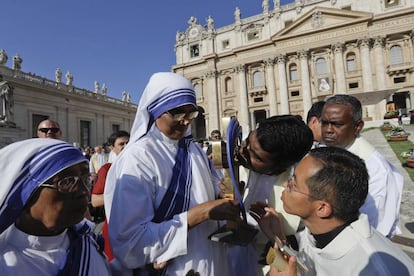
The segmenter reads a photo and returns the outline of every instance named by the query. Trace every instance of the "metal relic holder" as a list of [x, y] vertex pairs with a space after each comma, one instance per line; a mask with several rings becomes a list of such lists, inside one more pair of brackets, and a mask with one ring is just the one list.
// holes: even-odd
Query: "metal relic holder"
[[225, 198], [233, 199], [238, 201], [242, 220], [241, 224], [234, 221], [229, 221], [222, 227], [209, 236], [210, 240], [244, 246], [248, 244], [254, 237], [257, 234], [258, 230], [248, 225], [247, 222], [246, 211], [244, 205], [242, 196], [244, 188], [239, 182], [239, 173], [238, 166], [234, 161], [235, 154], [237, 147], [242, 143], [242, 136], [241, 127], [235, 117], [227, 117], [222, 119], [223, 128], [222, 137], [225, 141], [212, 141], [212, 158], [214, 166], [218, 169], [224, 169]]

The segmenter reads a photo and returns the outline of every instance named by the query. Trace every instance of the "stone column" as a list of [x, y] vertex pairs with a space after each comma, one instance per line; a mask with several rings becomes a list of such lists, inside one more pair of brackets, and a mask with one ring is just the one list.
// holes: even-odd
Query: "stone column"
[[[361, 61], [362, 73], [363, 88], [364, 92], [374, 91], [373, 90], [373, 86], [371, 64], [370, 53], [369, 49], [370, 45], [370, 39], [368, 38], [358, 39], [358, 43], [360, 50]], [[373, 120], [376, 116], [375, 115], [375, 106], [373, 105], [368, 105], [367, 108], [367, 112], [366, 116], [372, 118]]]
[[302, 91], [303, 109], [303, 114], [307, 114], [312, 105], [312, 100], [311, 89], [309, 72], [308, 63], [308, 51], [304, 50], [300, 50], [298, 54], [300, 60], [301, 74], [302, 79], [301, 80], [302, 85], [301, 87]]
[[335, 75], [336, 83], [335, 81], [336, 86], [334, 90], [334, 94], [341, 93], [346, 93], [347, 89], [346, 87], [346, 83], [344, 65], [343, 52], [344, 44], [339, 42], [338, 42], [333, 45], [332, 44], [332, 49], [334, 52]]
[[266, 86], [268, 94], [269, 108], [270, 114], [268, 115], [272, 116], [277, 114], [277, 102], [275, 86], [274, 71], [274, 67], [275, 62], [273, 58], [269, 58], [269, 59], [263, 61], [266, 67]]
[[240, 99], [240, 108], [238, 118], [239, 124], [240, 124], [242, 128], [243, 136], [247, 135], [250, 131], [249, 117], [248, 100], [247, 89], [247, 85], [245, 71], [245, 66], [246, 65], [243, 64], [236, 66], [235, 71], [238, 75], [239, 81], [239, 87], [240, 91], [239, 95]]
[[210, 126], [209, 132], [213, 129], [220, 129], [220, 119], [218, 105], [219, 107], [218, 101], [217, 80], [217, 73], [219, 73], [215, 70], [206, 73], [205, 76], [207, 80], [207, 84], [208, 102], [209, 124], [209, 128]]
[[281, 115], [285, 115], [290, 113], [289, 103], [288, 92], [287, 80], [286, 75], [286, 59], [285, 55], [280, 55], [276, 57], [276, 61], [278, 65], [278, 79], [279, 83], [280, 103], [280, 113]]
[[[386, 77], [384, 61], [384, 54], [383, 49], [385, 41], [383, 37], [379, 36], [374, 39], [373, 50], [374, 48], [375, 62], [376, 79], [377, 89], [379, 90], [383, 90], [387, 88], [386, 81], [385, 83]], [[378, 104], [376, 109], [377, 113], [378, 119], [382, 118], [383, 116], [386, 112], [386, 99], [384, 99]]]

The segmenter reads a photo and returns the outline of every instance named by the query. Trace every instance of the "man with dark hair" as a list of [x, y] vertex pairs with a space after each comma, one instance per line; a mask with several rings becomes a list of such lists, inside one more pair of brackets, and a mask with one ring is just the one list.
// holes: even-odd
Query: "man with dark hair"
[[[283, 189], [282, 183], [286, 181], [287, 177], [287, 169], [302, 159], [312, 146], [313, 136], [311, 131], [303, 121], [292, 115], [283, 115], [267, 118], [259, 123], [257, 129], [250, 132], [248, 136], [243, 142], [237, 154], [237, 159], [240, 165], [248, 169], [247, 172], [241, 168], [240, 180], [247, 180], [244, 201], [247, 211], [250, 206], [258, 201], [267, 202], [278, 209], [282, 214], [286, 231], [294, 243], [293, 235], [302, 227], [300, 223], [300, 218], [296, 216], [292, 216], [284, 212], [279, 199]], [[250, 244], [247, 248], [229, 249], [229, 255], [231, 256], [233, 275], [256, 275], [258, 268], [258, 258], [265, 250], [265, 246], [268, 240], [261, 232], [255, 239], [254, 244]], [[258, 227], [255, 220], [248, 216], [248, 223]], [[239, 261], [243, 259], [242, 263]]]
[[[368, 180], [369, 176], [363, 160], [346, 150], [333, 147], [324, 147], [314, 149], [292, 170], [281, 198], [285, 211], [291, 214], [300, 216], [306, 226], [305, 230], [299, 233], [299, 250], [297, 258], [292, 256], [288, 259], [287, 268], [273, 263], [270, 275], [287, 275], [297, 275], [297, 260], [302, 261], [308, 270], [307, 275], [414, 275], [414, 263], [405, 253], [382, 235], [371, 226], [366, 215], [359, 212], [368, 194]], [[280, 217], [274, 209], [263, 203], [259, 203], [252, 206], [252, 210], [261, 228], [271, 240], [286, 240]]]
[[313, 144], [313, 148], [315, 147], [319, 147], [319, 145], [321, 141], [321, 127], [320, 120], [322, 113], [323, 107], [325, 103], [325, 101], [320, 101], [313, 103], [313, 104], [307, 114], [307, 117], [306, 122], [309, 128], [312, 130], [314, 143]]
[[403, 177], [396, 167], [386, 160], [370, 143], [360, 136], [360, 132], [364, 125], [362, 118], [362, 109], [360, 101], [355, 97], [348, 95], [341, 95], [339, 94], [327, 99], [323, 109], [321, 120], [322, 138], [324, 144], [329, 147], [338, 147], [346, 149], [355, 154], [364, 160], [369, 174], [369, 194], [360, 211], [368, 215], [371, 225], [384, 235], [391, 238], [396, 234], [401, 233], [399, 226], [399, 214], [403, 184]]

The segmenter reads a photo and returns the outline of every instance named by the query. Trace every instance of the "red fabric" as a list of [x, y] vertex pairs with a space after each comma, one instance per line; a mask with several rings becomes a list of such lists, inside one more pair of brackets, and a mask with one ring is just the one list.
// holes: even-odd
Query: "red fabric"
[[111, 165], [111, 163], [106, 163], [99, 169], [98, 174], [98, 178], [96, 182], [93, 187], [92, 194], [97, 194], [99, 195], [104, 193], [104, 191], [106, 179], [107, 174]]
[[109, 233], [107, 220], [105, 219], [102, 230], [102, 236], [104, 237], [105, 241], [104, 247], [104, 251], [108, 259], [108, 261], [111, 261], [114, 257], [111, 248], [109, 240]]
[[[111, 163], [106, 163], [99, 169], [98, 174], [98, 178], [96, 182], [93, 187], [92, 194], [96, 194], [99, 195], [104, 193], [105, 184], [106, 180], [106, 177], [110, 167], [111, 167]], [[108, 259], [108, 261], [111, 261], [114, 257], [110, 246], [109, 237], [108, 224], [106, 218], [105, 220], [102, 229], [102, 236], [104, 237], [105, 241], [104, 247], [104, 251]]]

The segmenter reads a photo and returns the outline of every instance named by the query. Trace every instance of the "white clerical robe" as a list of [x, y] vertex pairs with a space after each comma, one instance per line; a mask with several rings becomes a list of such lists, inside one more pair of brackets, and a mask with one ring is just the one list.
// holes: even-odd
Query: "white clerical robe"
[[[176, 215], [172, 219], [157, 223], [152, 222], [154, 211], [158, 208], [171, 181], [172, 172], [178, 147], [178, 141], [169, 139], [154, 126], [145, 136], [138, 140], [121, 153], [116, 161], [111, 167], [108, 174], [105, 189], [105, 207], [107, 218], [109, 222], [109, 235], [113, 252], [119, 262], [127, 268], [134, 268], [141, 267], [148, 263], [169, 261], [166, 275], [185, 275], [188, 270], [193, 269], [203, 275], [228, 275], [225, 247], [222, 243], [210, 241], [207, 237], [218, 228], [218, 222], [210, 220], [204, 222], [189, 230], [187, 220], [187, 211]], [[202, 203], [216, 198], [216, 191], [212, 181], [207, 158], [203, 151], [195, 143], [191, 143], [189, 150], [189, 156], [192, 168], [192, 179], [190, 208]]]

